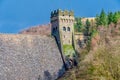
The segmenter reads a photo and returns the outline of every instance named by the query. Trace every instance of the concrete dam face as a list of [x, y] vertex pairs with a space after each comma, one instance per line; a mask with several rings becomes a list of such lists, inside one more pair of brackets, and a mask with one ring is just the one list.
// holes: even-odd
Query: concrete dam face
[[54, 39], [54, 38], [49, 37], [45, 36], [35, 35], [24, 35], [18, 34], [14, 35], [0, 34], [0, 80], [54, 80], [58, 78], [59, 76], [63, 74], [65, 70], [63, 64], [63, 63], [60, 52], [59, 51], [56, 43]]

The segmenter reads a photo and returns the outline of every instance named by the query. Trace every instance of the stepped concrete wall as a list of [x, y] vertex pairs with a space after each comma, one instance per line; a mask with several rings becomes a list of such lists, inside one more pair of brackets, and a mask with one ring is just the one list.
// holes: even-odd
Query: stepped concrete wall
[[64, 73], [65, 69], [64, 70], [63, 64], [60, 53], [58, 49], [55, 41], [54, 38], [44, 36], [34, 35], [26, 35], [18, 34], [14, 35], [0, 34], [0, 80], [54, 80]]

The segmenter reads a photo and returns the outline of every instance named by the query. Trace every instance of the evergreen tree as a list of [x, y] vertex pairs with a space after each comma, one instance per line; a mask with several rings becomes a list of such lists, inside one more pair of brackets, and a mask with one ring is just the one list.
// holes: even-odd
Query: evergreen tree
[[90, 26], [90, 22], [87, 18], [86, 22], [86, 26], [89, 27]]
[[108, 23], [107, 18], [107, 16], [103, 9], [102, 9], [101, 13], [99, 17], [100, 17], [99, 21], [99, 25], [104, 25], [105, 27]]
[[109, 12], [108, 15], [108, 24], [109, 24], [114, 21], [113, 16], [114, 18], [114, 14], [111, 12]]
[[120, 18], [120, 12], [115, 12], [113, 18], [113, 22], [116, 23], [117, 23]]
[[82, 18], [76, 18], [75, 21], [76, 19], [75, 30], [77, 32], [82, 32], [83, 30], [83, 25], [81, 19]]
[[87, 18], [86, 23], [85, 29], [85, 33], [88, 37], [89, 34], [90, 22]]
[[97, 26], [100, 25], [100, 18], [98, 14], [97, 13], [95, 20], [96, 20], [96, 24]]
[[106, 26], [108, 23], [107, 16], [104, 10], [102, 9], [101, 13], [99, 14], [101, 15], [96, 15], [96, 24], [97, 26], [102, 25]]

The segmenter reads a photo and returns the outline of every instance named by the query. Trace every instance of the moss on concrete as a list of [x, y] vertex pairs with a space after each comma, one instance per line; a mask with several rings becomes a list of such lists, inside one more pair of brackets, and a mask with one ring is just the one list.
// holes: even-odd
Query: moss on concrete
[[73, 57], [75, 55], [75, 51], [72, 45], [63, 45], [63, 50], [65, 55], [68, 56]]

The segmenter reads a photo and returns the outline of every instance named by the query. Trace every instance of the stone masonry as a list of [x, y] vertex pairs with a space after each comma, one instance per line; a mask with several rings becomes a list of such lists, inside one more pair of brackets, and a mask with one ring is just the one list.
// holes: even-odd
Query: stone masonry
[[63, 61], [62, 61], [60, 53], [58, 49], [55, 41], [54, 38], [43, 36], [35, 35], [31, 35], [13, 34], [10, 35], [6, 34], [0, 34], [0, 80], [54, 80], [56, 79], [63, 74], [65, 70], [63, 65]]
[[63, 45], [73, 45], [73, 41], [74, 27], [74, 15], [73, 11], [69, 11], [65, 10], [63, 11], [59, 9], [57, 10], [56, 10], [52, 12], [51, 13], [51, 28], [52, 34], [56, 39], [56, 40], [58, 43], [59, 48], [62, 53], [63, 53], [63, 49], [62, 51]]

